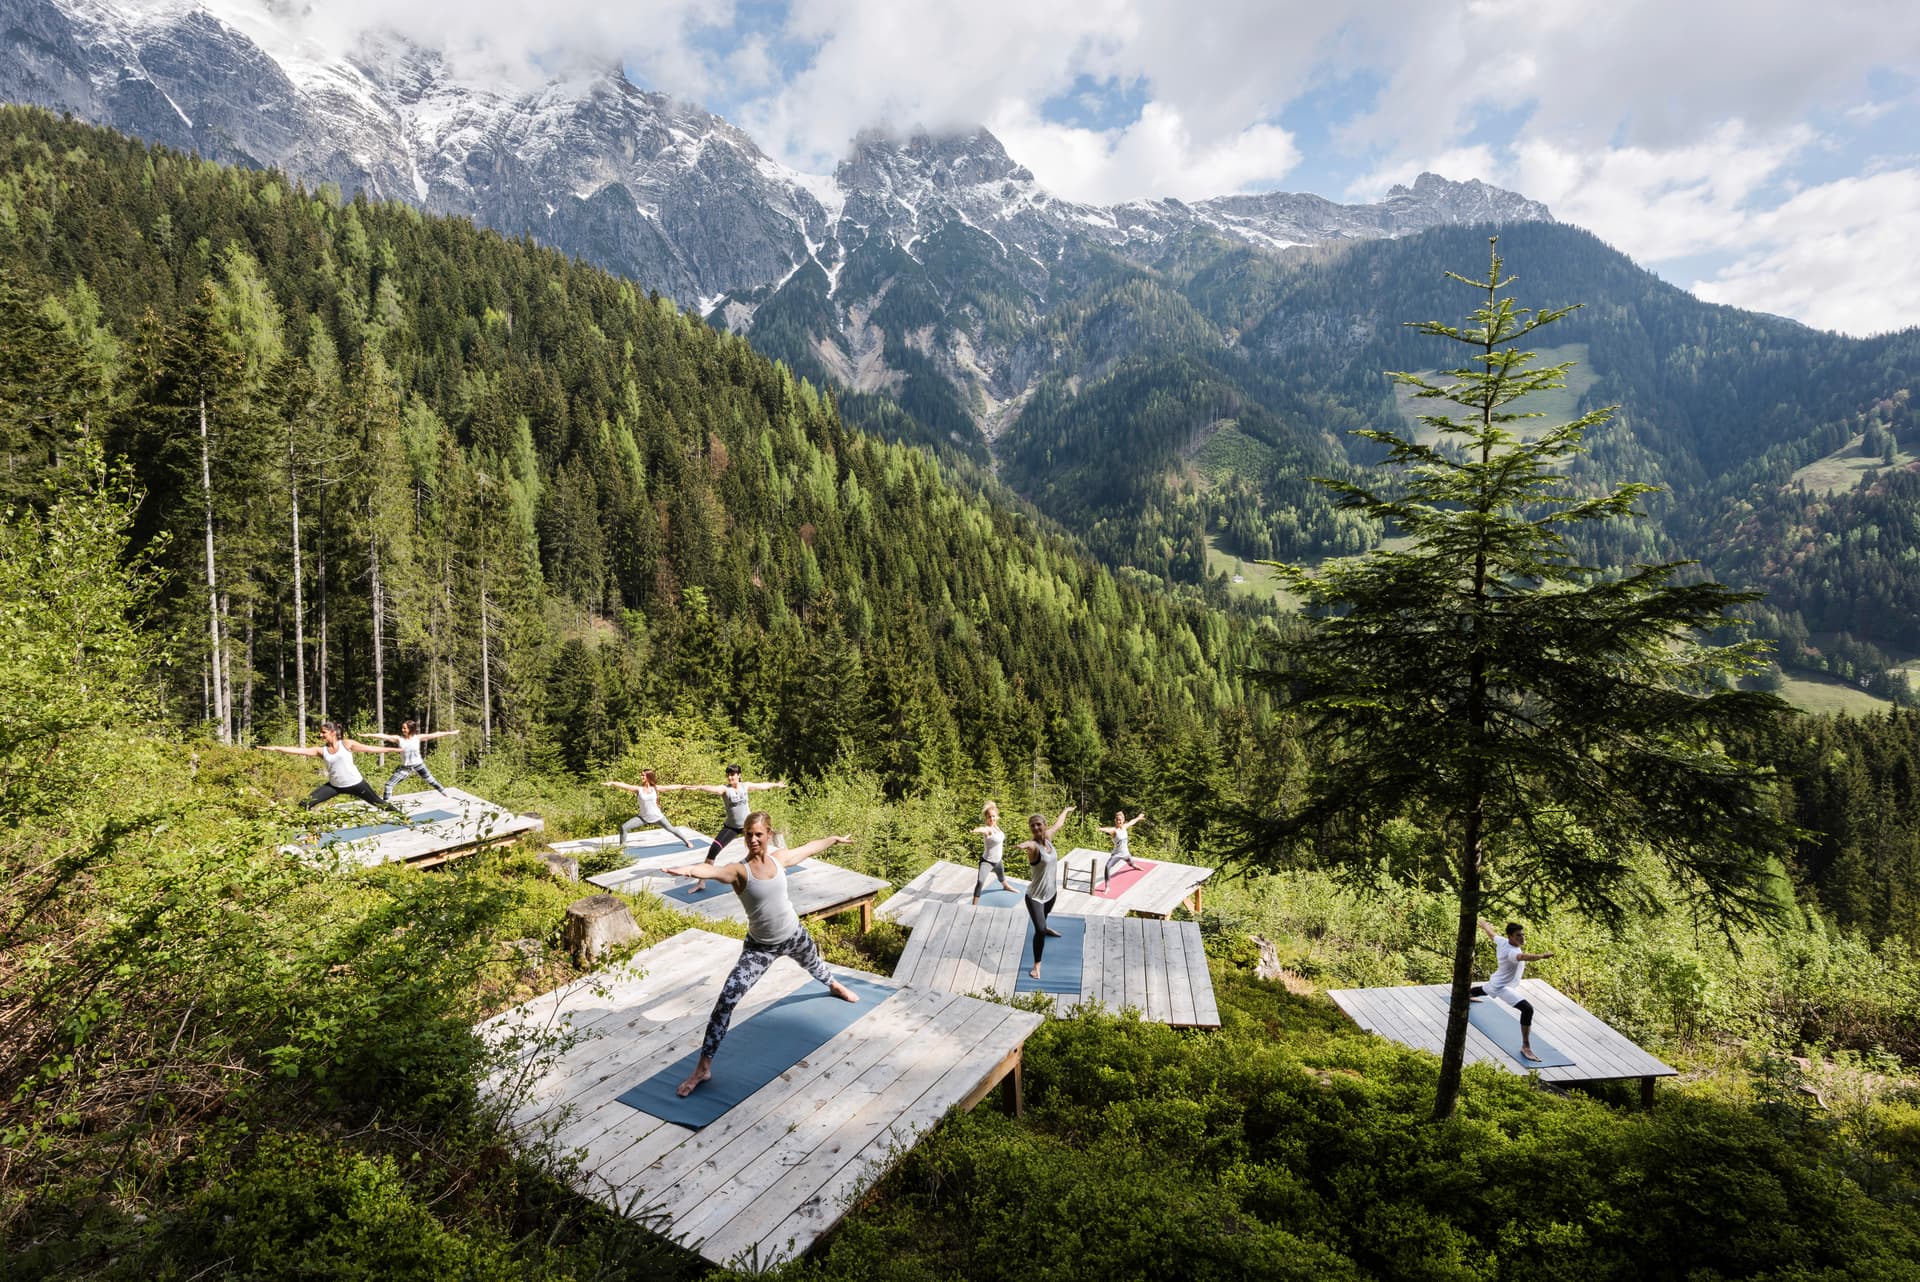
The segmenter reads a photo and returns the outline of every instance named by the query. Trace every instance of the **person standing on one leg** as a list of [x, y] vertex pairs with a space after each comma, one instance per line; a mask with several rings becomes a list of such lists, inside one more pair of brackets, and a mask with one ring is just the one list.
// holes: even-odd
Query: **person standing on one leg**
[[260, 749], [290, 755], [322, 758], [328, 779], [313, 790], [301, 804], [303, 809], [310, 809], [338, 795], [349, 795], [376, 807], [391, 811], [407, 823], [412, 822], [399, 808], [373, 791], [353, 760], [353, 753], [384, 754], [398, 750], [391, 747], [364, 744], [347, 737], [341, 723], [328, 721], [321, 726], [323, 744], [313, 747], [260, 745]]
[[[706, 857], [708, 862], [716, 861], [727, 845], [742, 835], [750, 807], [750, 792], [787, 787], [784, 781], [751, 783], [742, 782], [742, 766], [731, 764], [726, 767], [726, 783], [722, 785], [660, 785], [660, 791], [694, 791], [720, 796], [725, 804], [725, 818], [723, 826], [710, 844]], [[700, 893], [701, 885], [696, 881], [692, 893]]]
[[712, 1063], [740, 1001], [780, 956], [790, 957], [839, 999], [856, 1003], [860, 998], [831, 975], [791, 903], [784, 870], [828, 849], [853, 841], [850, 835], [824, 837], [787, 850], [773, 851], [770, 818], [762, 811], [746, 816], [743, 831], [748, 859], [723, 865], [707, 862], [664, 869], [670, 874], [724, 883], [739, 895], [748, 917], [747, 937], [712, 1011], [696, 1068], [677, 1088], [683, 1098], [711, 1077]]
[[1104, 870], [1102, 881], [1103, 886], [1109, 882], [1117, 865], [1123, 860], [1130, 869], [1138, 867], [1130, 853], [1129, 844], [1129, 831], [1131, 827], [1145, 820], [1145, 813], [1138, 813], [1129, 821], [1123, 811], [1116, 811], [1115, 820], [1112, 826], [1098, 828], [1099, 832], [1112, 836], [1113, 848]]
[[983, 845], [972, 902], [976, 908], [989, 876], [997, 877], [1002, 889], [1010, 892], [1011, 888], [1004, 869], [1003, 854], [1005, 835], [1000, 826], [997, 803], [990, 800], [983, 806], [983, 824], [970, 830], [971, 834], [983, 837]]
[[401, 753], [401, 763], [388, 779], [383, 791], [383, 797], [391, 801], [397, 785], [407, 778], [417, 776], [433, 789], [444, 794], [446, 790], [432, 774], [424, 763], [423, 746], [426, 742], [459, 734], [458, 730], [426, 733], [419, 733], [416, 721], [409, 719], [403, 721], [400, 735], [393, 735], [377, 733], [369, 736], [396, 746]]
[[1525, 1059], [1538, 1062], [1540, 1058], [1531, 1048], [1530, 1033], [1535, 1008], [1521, 995], [1518, 985], [1523, 976], [1525, 963], [1552, 958], [1554, 953], [1528, 953], [1523, 951], [1525, 932], [1519, 923], [1507, 922], [1505, 939], [1500, 938], [1487, 921], [1480, 920], [1478, 925], [1495, 944], [1497, 963], [1493, 975], [1485, 986], [1474, 986], [1470, 991], [1472, 997], [1493, 997], [1512, 1005], [1519, 1014], [1522, 1034], [1522, 1055]]
[[1029, 882], [1024, 901], [1034, 927], [1033, 949], [1034, 963], [1028, 974], [1033, 978], [1039, 978], [1046, 937], [1060, 937], [1060, 932], [1049, 928], [1047, 919], [1054, 906], [1059, 886], [1058, 857], [1053, 842], [1074, 807], [1069, 804], [1050, 826], [1040, 814], [1029, 815], [1031, 839], [1018, 844], [1019, 848], [1027, 851], [1029, 862]]
[[653, 827], [664, 830], [682, 841], [684, 847], [691, 849], [695, 845], [700, 834], [693, 830], [675, 825], [666, 818], [660, 808], [655, 773], [651, 768], [642, 771], [642, 783], [638, 785], [612, 780], [604, 781], [603, 786], [635, 793], [638, 806], [638, 814], [621, 825], [621, 846], [626, 844], [630, 833], [640, 828]]

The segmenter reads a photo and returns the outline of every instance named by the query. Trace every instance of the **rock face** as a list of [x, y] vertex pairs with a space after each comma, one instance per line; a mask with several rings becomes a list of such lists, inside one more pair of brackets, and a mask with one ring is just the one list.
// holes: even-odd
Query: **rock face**
[[581, 968], [590, 967], [614, 948], [640, 937], [641, 933], [626, 904], [617, 897], [609, 894], [596, 894], [576, 901], [568, 906], [563, 931], [563, 941]]
[[283, 169], [291, 178], [464, 216], [511, 235], [523, 234], [626, 276], [734, 329], [751, 331], [758, 311], [783, 297], [776, 354], [860, 388], [894, 393], [923, 366], [950, 384], [947, 416], [989, 435], [1049, 367], [1046, 349], [1022, 338], [1111, 255], [1150, 265], [1187, 237], [1219, 237], [1269, 250], [1410, 233], [1446, 223], [1550, 220], [1546, 207], [1497, 188], [1425, 174], [1375, 205], [1341, 205], [1313, 195], [1273, 193], [1089, 207], [1052, 196], [984, 129], [943, 136], [863, 133], [832, 177], [802, 174], [770, 160], [744, 132], [702, 109], [638, 89], [617, 70], [563, 77], [527, 90], [456, 73], [440, 55], [391, 37], [370, 36], [346, 57], [322, 49], [302, 35], [300, 15], [273, 0], [192, 0], [0, 0], [0, 99], [38, 104], [217, 160]]

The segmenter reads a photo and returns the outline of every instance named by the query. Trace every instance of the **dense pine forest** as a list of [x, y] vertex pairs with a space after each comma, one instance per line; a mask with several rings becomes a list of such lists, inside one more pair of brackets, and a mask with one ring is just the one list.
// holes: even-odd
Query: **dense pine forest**
[[[1023, 503], [972, 461], [853, 428], [821, 386], [621, 281], [521, 241], [145, 146], [33, 111], [0, 109], [0, 403], [6, 518], [0, 529], [0, 1242], [10, 1278], [609, 1278], [710, 1276], [700, 1260], [569, 1189], [575, 1157], [507, 1134], [480, 1087], [493, 1069], [472, 1024], [581, 974], [560, 943], [565, 906], [586, 888], [555, 881], [529, 842], [428, 872], [397, 867], [342, 873], [285, 855], [312, 772], [246, 745], [293, 741], [324, 716], [370, 733], [409, 717], [461, 733], [434, 749], [440, 777], [546, 820], [544, 840], [606, 833], [626, 812], [598, 782], [652, 765], [667, 779], [716, 782], [729, 759], [793, 785], [768, 800], [795, 834], [855, 833], [842, 862], [901, 883], [939, 856], [970, 861], [979, 807], [1150, 811], [1140, 853], [1216, 864], [1236, 845], [1236, 815], [1297, 797], [1306, 766], [1296, 725], [1254, 676], [1289, 620], [1101, 564], [1053, 518], [1113, 478], [1070, 448], [1047, 463], [1053, 502]], [[1620, 921], [1540, 904], [1529, 927], [1556, 955], [1534, 970], [1682, 1071], [1644, 1114], [1622, 1086], [1565, 1094], [1471, 1067], [1454, 1117], [1428, 1121], [1435, 1061], [1356, 1030], [1322, 990], [1445, 978], [1449, 892], [1418, 877], [1242, 858], [1215, 876], [1202, 926], [1224, 1027], [1181, 1032], [1126, 1016], [1048, 1021], [1026, 1046], [1026, 1116], [987, 1102], [921, 1142], [790, 1278], [1887, 1278], [1920, 1276], [1920, 714], [1787, 718], [1730, 746], [1797, 834], [1765, 919], [1728, 928], [1678, 909], [1684, 890], [1631, 850], [1635, 910]], [[830, 961], [888, 973], [906, 936], [839, 918], [814, 927]], [[1328, 450], [1295, 460], [1301, 495], [1355, 418], [1326, 387], [1371, 378], [1356, 366], [1288, 386], [1303, 414], [1325, 406]], [[1174, 397], [1241, 420], [1236, 450], [1280, 449], [1260, 412], [1229, 401], [1219, 370], [1190, 364]], [[1049, 414], [1118, 416], [1157, 392], [1122, 360], [1086, 407], [1054, 388]], [[1358, 549], [1373, 533], [1319, 498], [1291, 549]], [[646, 893], [625, 900], [649, 943], [694, 921]], [[1812, 500], [1791, 520], [1851, 538], [1854, 508]], [[1400, 822], [1379, 837], [1415, 865], [1431, 833]], [[1168, 563], [1211, 532], [1160, 527]], [[1319, 289], [1259, 265], [1261, 288]], [[1365, 356], [1401, 368], [1424, 363], [1399, 347]], [[1103, 843], [1082, 813], [1062, 842]]]

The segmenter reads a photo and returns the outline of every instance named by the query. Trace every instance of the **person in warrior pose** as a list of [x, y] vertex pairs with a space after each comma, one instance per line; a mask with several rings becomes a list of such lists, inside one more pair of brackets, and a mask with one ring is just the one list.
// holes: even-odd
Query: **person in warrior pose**
[[676, 1089], [683, 1098], [711, 1077], [712, 1062], [739, 1003], [780, 956], [790, 957], [839, 999], [856, 1003], [860, 998], [832, 976], [793, 907], [786, 882], [786, 869], [826, 850], [853, 841], [849, 835], [827, 836], [787, 850], [772, 850], [771, 820], [763, 811], [747, 815], [742, 829], [748, 854], [746, 861], [718, 865], [710, 862], [665, 868], [670, 874], [723, 883], [738, 893], [748, 917], [748, 935], [711, 1013], [696, 1068]]
[[1053, 842], [1074, 807], [1068, 804], [1050, 826], [1040, 814], [1029, 815], [1031, 839], [1018, 844], [1029, 855], [1029, 884], [1025, 894], [1025, 903], [1034, 927], [1033, 953], [1034, 963], [1028, 974], [1033, 978], [1039, 978], [1046, 937], [1059, 937], [1061, 933], [1048, 927], [1047, 919], [1053, 908], [1059, 889], [1058, 857]]
[[742, 836], [750, 805], [750, 792], [786, 788], [785, 781], [747, 783], [742, 780], [742, 767], [731, 763], [725, 769], [726, 781], [725, 785], [693, 784], [659, 785], [662, 791], [690, 791], [719, 796], [724, 800], [726, 811], [724, 825], [712, 841], [707, 852], [707, 861], [713, 862], [730, 842]]
[[655, 827], [665, 830], [682, 841], [686, 848], [692, 848], [700, 834], [691, 829], [676, 826], [666, 818], [660, 808], [655, 773], [651, 768], [642, 771], [642, 783], [638, 785], [612, 780], [604, 781], [602, 786], [632, 792], [637, 796], [638, 814], [621, 825], [621, 845], [625, 845], [630, 833], [640, 828]]
[[394, 804], [373, 791], [352, 759], [354, 753], [383, 754], [399, 750], [388, 746], [367, 745], [347, 737], [341, 723], [329, 721], [321, 726], [323, 744], [312, 747], [258, 745], [263, 750], [291, 755], [321, 758], [326, 771], [326, 781], [315, 788], [300, 806], [308, 810], [338, 795], [352, 796], [370, 805], [392, 811], [405, 823], [411, 823], [410, 818]]
[[400, 735], [377, 733], [368, 736], [396, 746], [401, 753], [401, 763], [389, 778], [383, 790], [383, 797], [390, 801], [398, 784], [407, 778], [417, 776], [433, 789], [444, 794], [446, 790], [430, 772], [423, 760], [423, 745], [432, 740], [457, 735], [459, 730], [425, 733], [419, 732], [417, 721], [403, 720]]
[[1473, 986], [1469, 994], [1474, 998], [1493, 997], [1512, 1005], [1519, 1014], [1522, 1037], [1522, 1057], [1537, 1062], [1541, 1058], [1531, 1049], [1530, 1032], [1535, 1008], [1521, 995], [1518, 985], [1523, 976], [1525, 963], [1552, 958], [1552, 953], [1529, 953], [1522, 951], [1525, 933], [1521, 924], [1513, 922], [1507, 923], [1504, 940], [1497, 936], [1489, 922], [1480, 919], [1479, 926], [1495, 944], [1497, 963], [1493, 975], [1485, 986]]
[[1003, 854], [1005, 835], [1000, 826], [997, 803], [990, 800], [983, 806], [983, 824], [970, 830], [971, 834], [983, 837], [983, 845], [972, 902], [976, 908], [989, 876], [997, 877], [1002, 889], [1012, 891], [1004, 869]]
[[1145, 813], [1137, 813], [1132, 820], [1127, 819], [1123, 811], [1116, 811], [1114, 825], [1101, 827], [1097, 830], [1113, 837], [1113, 848], [1105, 867], [1102, 879], [1103, 886], [1109, 882], [1117, 865], [1123, 860], [1129, 868], [1138, 868], [1129, 850], [1129, 829], [1146, 818]]

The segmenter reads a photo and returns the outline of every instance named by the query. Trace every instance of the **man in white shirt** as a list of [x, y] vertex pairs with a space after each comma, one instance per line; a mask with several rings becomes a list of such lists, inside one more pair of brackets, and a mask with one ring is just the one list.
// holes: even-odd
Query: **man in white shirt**
[[1530, 1031], [1534, 1010], [1530, 1002], [1522, 996], [1518, 987], [1526, 963], [1551, 958], [1553, 953], [1528, 953], [1523, 951], [1525, 931], [1518, 922], [1507, 922], [1505, 939], [1498, 937], [1488, 922], [1480, 919], [1479, 926], [1495, 944], [1497, 964], [1488, 984], [1471, 988], [1472, 998], [1493, 997], [1512, 1005], [1519, 1014], [1522, 1037], [1522, 1057], [1538, 1063], [1540, 1057], [1533, 1052], [1530, 1042]]

